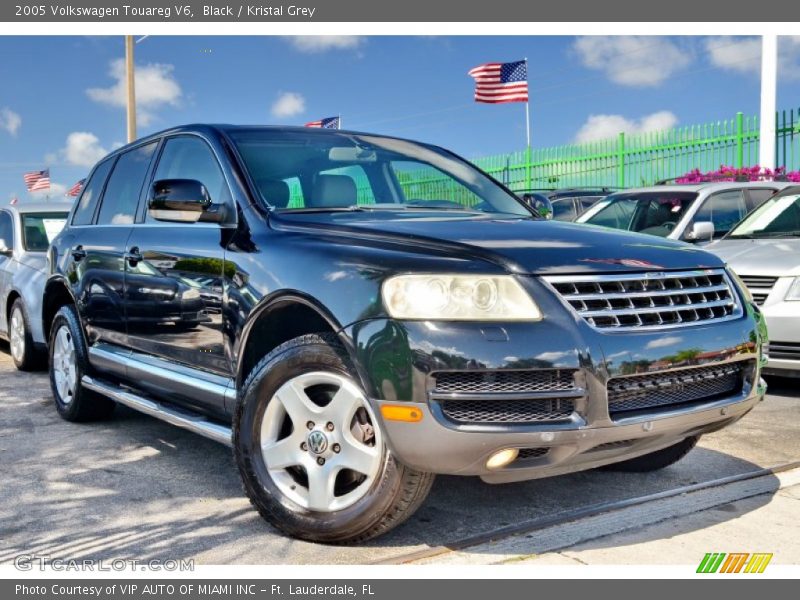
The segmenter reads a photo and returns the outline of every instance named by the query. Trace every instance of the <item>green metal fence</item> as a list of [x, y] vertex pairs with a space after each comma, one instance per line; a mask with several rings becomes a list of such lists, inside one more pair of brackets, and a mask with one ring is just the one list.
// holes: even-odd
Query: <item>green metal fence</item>
[[[759, 129], [757, 117], [738, 113], [734, 118], [717, 122], [633, 135], [618, 134], [617, 138], [582, 144], [566, 145], [474, 159], [474, 163], [513, 189], [583, 186], [630, 187], [652, 184], [660, 180], [678, 177], [695, 168], [705, 171], [716, 170], [720, 165], [751, 166], [758, 164]], [[792, 170], [800, 169], [800, 110], [791, 109], [777, 112], [776, 163]]]
[[[752, 166], [758, 164], [759, 142], [758, 117], [737, 113], [733, 119], [633, 135], [620, 134], [615, 138], [588, 143], [544, 148], [472, 159], [473, 163], [489, 173], [515, 191], [531, 188], [555, 188], [581, 186], [604, 187], [628, 187], [650, 185], [662, 180], [678, 177], [696, 168], [705, 171], [717, 170], [721, 165]], [[407, 198], [422, 200], [448, 199], [471, 207], [479, 200], [467, 189], [449, 178], [438, 176], [434, 168], [396, 173]], [[790, 170], [800, 170], [800, 109], [777, 111], [776, 162]], [[373, 204], [372, 189], [366, 176], [354, 166], [328, 172], [345, 174], [355, 179], [359, 204]], [[299, 180], [288, 181], [291, 192], [290, 207], [302, 207], [304, 202]]]

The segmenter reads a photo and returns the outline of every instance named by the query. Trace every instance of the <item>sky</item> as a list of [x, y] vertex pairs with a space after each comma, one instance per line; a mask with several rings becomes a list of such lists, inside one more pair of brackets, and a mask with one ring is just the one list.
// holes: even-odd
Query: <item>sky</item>
[[[445, 146], [468, 158], [521, 150], [525, 147], [525, 104], [479, 105], [472, 100], [473, 83], [466, 71], [484, 62], [529, 60], [532, 147], [547, 147], [616, 136], [620, 130], [632, 133], [732, 118], [738, 110], [750, 115], [759, 113], [760, 39], [755, 37], [561, 36], [425, 36], [272, 36], [252, 37], [148, 36], [136, 44], [138, 132], [140, 136], [180, 124], [199, 122], [294, 125], [341, 114], [344, 128], [401, 136]], [[23, 172], [50, 168], [52, 182], [51, 199], [63, 198], [66, 189], [85, 176], [98, 158], [126, 141], [123, 37], [4, 37], [0, 39], [0, 203], [11, 197], [28, 198], [22, 179]], [[800, 36], [780, 39], [778, 107], [800, 107], [800, 40]]]

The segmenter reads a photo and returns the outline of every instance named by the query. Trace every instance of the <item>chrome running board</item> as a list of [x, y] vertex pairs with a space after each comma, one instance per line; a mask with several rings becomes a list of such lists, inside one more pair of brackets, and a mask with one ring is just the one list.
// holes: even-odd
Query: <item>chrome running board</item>
[[85, 374], [82, 378], [82, 385], [91, 390], [108, 397], [119, 403], [135, 410], [205, 437], [228, 446], [232, 446], [232, 432], [230, 428], [211, 421], [203, 416], [174, 409], [116, 386], [99, 381]]

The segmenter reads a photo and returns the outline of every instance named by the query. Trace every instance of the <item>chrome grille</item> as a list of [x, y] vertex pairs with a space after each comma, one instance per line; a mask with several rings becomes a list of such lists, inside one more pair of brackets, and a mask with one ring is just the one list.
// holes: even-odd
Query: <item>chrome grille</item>
[[723, 270], [697, 270], [694, 271], [646, 273], [611, 275], [598, 275], [552, 276], [544, 278], [569, 305], [579, 315], [593, 327], [604, 330], [626, 330], [661, 329], [727, 320], [741, 316], [742, 309], [729, 279]]
[[531, 393], [567, 391], [575, 389], [574, 376], [574, 371], [566, 369], [542, 369], [540, 370], [508, 370], [486, 371], [446, 371], [434, 373], [434, 392], [439, 393]]
[[758, 306], [763, 305], [773, 288], [778, 279], [777, 277], [759, 276], [740, 276], [743, 282], [751, 293], [753, 297], [754, 301]]
[[569, 399], [554, 398], [550, 399], [498, 400], [446, 400], [438, 402], [443, 415], [449, 420], [457, 424], [519, 424], [564, 421], [569, 420], [574, 410], [574, 402]]
[[770, 359], [777, 359], [800, 360], [800, 343], [794, 342], [790, 342], [770, 341], [766, 349], [766, 353]]
[[637, 375], [612, 378], [607, 384], [609, 413], [612, 417], [632, 411], [666, 408], [693, 402], [712, 401], [739, 393], [742, 389], [744, 377], [752, 371], [754, 361], [741, 361], [734, 363], [690, 368], [658, 373]]

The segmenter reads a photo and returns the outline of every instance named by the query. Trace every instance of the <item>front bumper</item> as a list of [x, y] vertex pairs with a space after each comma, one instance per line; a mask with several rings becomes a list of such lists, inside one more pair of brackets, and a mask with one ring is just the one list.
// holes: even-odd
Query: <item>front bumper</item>
[[[535, 295], [546, 317], [542, 322], [493, 325], [472, 323], [404, 322], [379, 318], [354, 324], [345, 331], [353, 345], [356, 365], [379, 415], [391, 450], [401, 462], [416, 469], [444, 474], [476, 475], [493, 484], [557, 475], [613, 463], [667, 447], [683, 439], [725, 427], [745, 415], [764, 395], [767, 387], [760, 378], [760, 349], [763, 327], [758, 327], [759, 314], [749, 307], [742, 319], [661, 331], [600, 332], [544, 294]], [[572, 417], [557, 422], [470, 424], [453, 423], [443, 416], [432, 390], [432, 380], [442, 371], [491, 373], [525, 370], [565, 370], [573, 373], [577, 390]], [[747, 364], [747, 379], [733, 392], [704, 401], [640, 410], [621, 415], [609, 413], [608, 381], [636, 374], [670, 374], [697, 367]], [[420, 411], [423, 419], [413, 423], [385, 420], [379, 414], [382, 404], [410, 403]], [[492, 471], [485, 466], [490, 454], [505, 448], [525, 449], [520, 458], [503, 468]]]
[[764, 352], [769, 361], [764, 369], [765, 374], [788, 376], [800, 376], [800, 301], [778, 301], [770, 302], [771, 298], [761, 309], [769, 331], [770, 345]]

